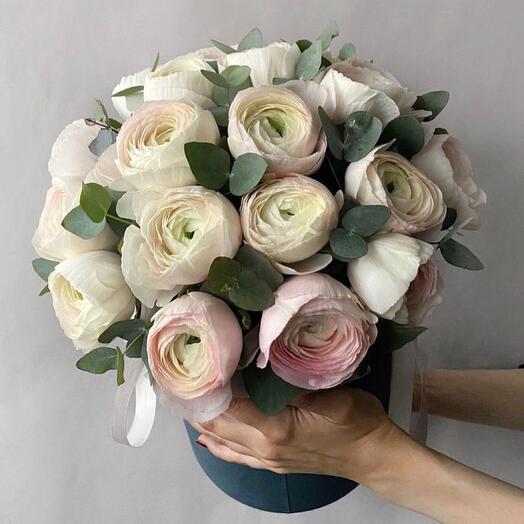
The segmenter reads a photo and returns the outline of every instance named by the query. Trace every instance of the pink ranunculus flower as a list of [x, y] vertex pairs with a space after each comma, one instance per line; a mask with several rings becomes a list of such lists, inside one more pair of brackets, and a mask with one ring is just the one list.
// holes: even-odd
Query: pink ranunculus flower
[[153, 325], [149, 334], [147, 346], [149, 364], [156, 383], [155, 388], [160, 400], [173, 411], [181, 414], [190, 421], [203, 422], [216, 417], [227, 409], [232, 397], [230, 380], [238, 365], [242, 347], [242, 332], [235, 315], [225, 302], [209, 294], [200, 292], [192, 292], [176, 299], [160, 310], [153, 317]]
[[289, 278], [275, 293], [275, 304], [263, 312], [260, 328], [259, 343], [261, 352], [257, 363], [259, 367], [265, 367], [269, 361], [274, 372], [284, 380], [299, 387], [312, 390], [334, 387], [352, 376], [376, 338], [377, 334], [376, 322], [377, 318], [363, 307], [354, 293], [340, 282], [325, 274], [317, 273]]
[[442, 298], [441, 294], [443, 287], [443, 282], [438, 268], [436, 263], [431, 260], [420, 266], [417, 276], [411, 284], [406, 295], [406, 304], [409, 323], [413, 325], [421, 325], [426, 318], [431, 314], [435, 307], [442, 302]]

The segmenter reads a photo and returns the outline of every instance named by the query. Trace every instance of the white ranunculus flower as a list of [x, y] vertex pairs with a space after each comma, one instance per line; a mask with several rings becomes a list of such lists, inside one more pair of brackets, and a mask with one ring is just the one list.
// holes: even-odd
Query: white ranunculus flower
[[294, 78], [296, 65], [299, 59], [301, 54], [300, 50], [296, 44], [290, 44], [286, 42], [275, 42], [265, 47], [249, 49], [245, 51], [227, 54], [218, 60], [219, 72], [232, 65], [243, 65], [251, 67], [251, 73], [250, 77], [254, 87], [265, 86], [272, 86], [274, 78]]
[[49, 277], [48, 283], [56, 315], [66, 336], [72, 340], [76, 348], [87, 352], [99, 346], [98, 338], [106, 328], [116, 321], [129, 319], [133, 314], [135, 306], [135, 298], [125, 282], [120, 267], [120, 258], [117, 254], [104, 251], [95, 251], [66, 259], [57, 265]]
[[390, 73], [379, 68], [370, 62], [360, 58], [352, 58], [351, 60], [338, 62], [333, 65], [333, 69], [341, 73], [346, 77], [358, 83], [366, 85], [373, 89], [384, 93], [397, 104], [401, 113], [409, 112], [418, 97], [403, 85]]
[[208, 47], [199, 49], [194, 53], [202, 58], [207, 61], [217, 61], [222, 58], [226, 56], [226, 53], [225, 53], [213, 45], [212, 47]]
[[190, 100], [205, 109], [215, 106], [211, 98], [213, 84], [201, 74], [201, 70], [214, 71], [204, 58], [195, 52], [175, 58], [164, 64], [158, 66], [154, 72], [148, 72], [145, 79], [144, 90], [144, 101], [169, 100]]
[[441, 189], [447, 206], [456, 210], [458, 215], [457, 220], [461, 222], [466, 219], [471, 218], [465, 229], [474, 230], [480, 228], [480, 219], [478, 208], [487, 202], [486, 193], [476, 184], [471, 163], [458, 140], [448, 134], [441, 134], [432, 136], [422, 150], [412, 157], [411, 161], [430, 179]]
[[331, 111], [325, 110], [337, 125], [341, 123], [352, 113], [358, 111], [366, 111], [380, 120], [384, 127], [392, 120], [399, 116], [400, 112], [396, 103], [382, 91], [374, 89], [363, 83], [357, 82], [345, 76], [340, 72], [334, 69], [330, 69], [320, 81], [320, 85], [326, 88], [331, 102], [334, 106], [334, 110]]
[[[294, 175], [265, 181], [242, 198], [240, 213], [245, 242], [266, 255], [274, 262], [280, 264], [279, 269], [289, 275], [296, 272], [284, 270], [287, 265], [304, 261], [315, 255], [321, 257], [320, 261], [329, 263], [330, 258], [316, 253], [328, 242], [331, 230], [336, 227], [338, 216], [338, 207], [334, 197], [326, 187], [316, 180], [298, 175]], [[310, 269], [315, 272], [322, 268], [313, 265]]]
[[313, 82], [291, 81], [282, 86], [268, 86], [248, 88], [239, 92], [236, 96], [229, 110], [228, 142], [231, 153], [235, 158], [245, 153], [251, 152], [261, 155], [268, 163], [268, 171], [279, 174], [296, 173], [307, 175], [317, 170], [323, 160], [327, 144], [317, 112], [318, 106], [324, 106], [327, 101], [327, 93], [324, 88]]
[[123, 176], [112, 184], [112, 189], [125, 190], [136, 190], [186, 186], [196, 183], [186, 158], [184, 148], [185, 143], [196, 141], [200, 142], [219, 143], [220, 134], [214, 118], [210, 112], [202, 109], [194, 102], [170, 101], [146, 102], [143, 107], [123, 124], [116, 141], [118, 158], [117, 164]]
[[380, 152], [384, 146], [379, 146], [371, 151], [367, 156], [360, 160], [349, 164], [345, 174], [345, 181], [346, 193], [364, 205], [382, 205], [388, 207], [391, 212], [391, 217], [386, 225], [386, 229], [397, 232], [409, 234], [414, 234], [429, 230], [441, 224], [445, 217], [446, 209], [440, 189], [411, 163], [398, 154], [386, 151]]
[[348, 265], [348, 276], [352, 287], [371, 310], [378, 315], [384, 318], [393, 319], [404, 303], [404, 296], [408, 290], [412, 281], [416, 278], [420, 265], [425, 264], [433, 254], [434, 248], [430, 245], [420, 240], [397, 233], [387, 233], [377, 235], [368, 242], [368, 253], [364, 256], [350, 261]]
[[116, 164], [117, 154], [116, 144], [112, 144], [100, 155], [94, 167], [87, 175], [85, 179], [85, 183], [96, 183], [105, 187], [109, 187], [114, 181], [122, 176]]
[[[119, 97], [112, 97], [112, 102], [115, 109], [121, 117], [125, 120], [127, 119], [142, 106], [144, 99], [144, 93], [142, 91], [131, 95]], [[144, 86], [145, 80], [150, 68], [146, 68], [139, 72], [123, 77], [117, 85], [113, 88], [112, 94], [117, 93], [126, 89], [137, 86]]]
[[116, 236], [108, 226], [95, 238], [84, 240], [66, 230], [61, 224], [68, 212], [79, 204], [80, 192], [80, 186], [74, 189], [71, 184], [56, 183], [47, 190], [45, 205], [32, 241], [34, 249], [40, 257], [55, 261], [60, 261], [73, 256], [91, 251], [106, 250], [114, 250], [116, 242]]
[[48, 168], [54, 183], [61, 182], [70, 184], [74, 186], [80, 185], [90, 171], [94, 168], [97, 161], [97, 156], [92, 153], [87, 146], [95, 139], [100, 129], [98, 126], [88, 126], [83, 119], [73, 122], [65, 127], [59, 135], [52, 147]]
[[233, 257], [241, 244], [242, 238], [239, 216], [233, 205], [223, 195], [199, 186], [165, 189], [161, 191], [143, 191], [126, 193], [118, 202], [117, 209], [119, 216], [136, 220], [139, 226], [130, 226], [126, 229], [122, 250], [122, 269], [126, 280], [137, 297], [148, 307], [153, 307], [157, 300], [161, 306], [166, 303], [175, 295], [178, 286], [199, 283], [205, 280], [212, 262], [218, 256]]

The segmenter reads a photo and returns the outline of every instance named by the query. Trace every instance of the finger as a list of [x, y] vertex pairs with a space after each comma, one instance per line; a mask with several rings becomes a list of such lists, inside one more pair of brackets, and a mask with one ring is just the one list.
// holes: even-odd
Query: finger
[[201, 436], [198, 440], [200, 443], [207, 447], [210, 452], [216, 457], [227, 462], [235, 463], [247, 466], [256, 469], [270, 469], [267, 464], [258, 459], [257, 458], [239, 453], [218, 442], [210, 436]]
[[[255, 456], [254, 452], [249, 448], [243, 445], [233, 441], [227, 440], [219, 436], [214, 433], [208, 431], [204, 428], [200, 427], [194, 427], [200, 432], [201, 436], [206, 436], [211, 438], [220, 444], [225, 446], [241, 454], [252, 456]], [[197, 443], [199, 440], [197, 438]]]
[[322, 415], [332, 419], [336, 420], [342, 412], [346, 412], [354, 403], [359, 396], [363, 394], [362, 390], [352, 389], [345, 389], [340, 388], [322, 391], [318, 391], [310, 393], [301, 393], [294, 398], [288, 405]]

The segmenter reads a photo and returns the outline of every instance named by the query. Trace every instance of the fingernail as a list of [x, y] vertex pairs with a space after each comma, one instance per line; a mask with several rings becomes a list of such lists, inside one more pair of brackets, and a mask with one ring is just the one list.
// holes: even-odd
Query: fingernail
[[207, 446], [199, 440], [197, 438], [196, 443], [199, 445], [207, 449]]

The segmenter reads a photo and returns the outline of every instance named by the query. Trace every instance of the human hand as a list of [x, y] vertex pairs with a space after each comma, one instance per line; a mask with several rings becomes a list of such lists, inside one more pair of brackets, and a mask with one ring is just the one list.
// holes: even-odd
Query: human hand
[[378, 400], [367, 392], [355, 389], [340, 388], [301, 395], [275, 416], [267, 416], [256, 408], [253, 402], [247, 399], [234, 399], [228, 411], [211, 421], [193, 426], [202, 433], [197, 442], [207, 447], [216, 457], [229, 462], [234, 462], [259, 469], [266, 469], [280, 473], [294, 472], [327, 474], [351, 478], [359, 482], [372, 473], [390, 442], [404, 434], [388, 418]]

